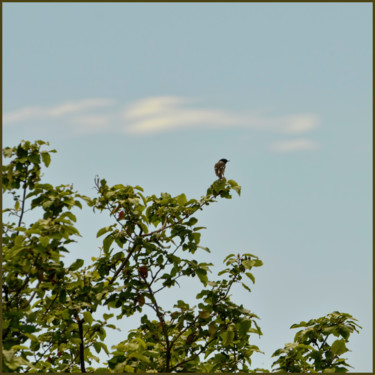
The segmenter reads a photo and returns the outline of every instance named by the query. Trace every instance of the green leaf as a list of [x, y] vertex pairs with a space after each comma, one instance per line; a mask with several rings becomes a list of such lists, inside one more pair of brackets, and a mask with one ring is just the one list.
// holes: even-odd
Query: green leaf
[[103, 316], [104, 319], [107, 320], [113, 317], [115, 315], [113, 314], [108, 314], [104, 313]]
[[54, 201], [52, 200], [48, 200], [44, 202], [43, 201], [42, 207], [46, 210], [50, 208], [54, 203]]
[[199, 317], [203, 319], [208, 319], [210, 316], [210, 312], [205, 310], [201, 310], [199, 313]]
[[132, 352], [128, 354], [130, 355], [128, 356], [136, 358], [143, 362], [148, 363], [150, 363], [150, 359], [144, 355], [140, 353], [136, 352]]
[[194, 231], [198, 231], [202, 229], [207, 229], [207, 227], [200, 226], [202, 227], [197, 227], [193, 228]]
[[98, 231], [96, 236], [97, 238], [101, 236], [112, 229], [112, 226], [109, 226], [102, 228]]
[[72, 337], [71, 336], [70, 341], [77, 345], [81, 344], [81, 339], [78, 337]]
[[15, 244], [16, 246], [20, 246], [22, 245], [25, 238], [24, 236], [20, 235], [18, 235], [15, 239]]
[[230, 185], [231, 185], [231, 187], [239, 186], [237, 182], [231, 179], [226, 182]]
[[39, 240], [42, 246], [47, 247], [49, 243], [50, 238], [48, 237], [40, 237], [40, 240]]
[[[82, 205], [80, 201], [76, 200], [74, 201], [74, 205], [80, 208], [81, 209], [82, 209]], [[71, 219], [74, 221], [77, 221], [73, 219]]]
[[35, 143], [41, 146], [42, 145], [49, 145], [49, 142], [46, 142], [42, 140], [36, 140]]
[[234, 190], [238, 193], [239, 197], [241, 193], [241, 186], [239, 186], [237, 182], [233, 180], [228, 180], [227, 183], [232, 187], [230, 188]]
[[46, 167], [48, 167], [51, 161], [51, 158], [48, 152], [44, 151], [42, 151], [41, 154], [43, 162], [44, 163]]
[[[63, 217], [68, 217], [71, 221], [76, 222], [76, 216], [71, 212], [65, 212], [60, 216]], [[76, 201], [74, 202], [78, 202], [78, 203], [80, 202]]]
[[3, 155], [6, 157], [11, 157], [13, 152], [11, 148], [7, 147], [3, 149]]
[[35, 352], [39, 350], [40, 348], [40, 343], [38, 341], [32, 340], [31, 342], [30, 349]]
[[59, 299], [59, 300], [61, 303], [65, 303], [66, 301], [66, 291], [67, 290], [64, 289], [60, 290]]
[[40, 158], [39, 154], [38, 154], [32, 153], [34, 154], [30, 154], [29, 159], [32, 163], [37, 164], [41, 163], [40, 162]]
[[242, 265], [247, 269], [251, 269], [255, 264], [256, 261], [254, 260], [244, 260], [243, 262], [242, 260]]
[[337, 329], [339, 328], [336, 326], [332, 326], [330, 327], [326, 327], [322, 329], [322, 333], [325, 335], [335, 334], [333, 335], [338, 336]]
[[208, 281], [207, 284], [212, 287], [215, 287], [219, 285], [219, 282], [216, 282]]
[[230, 330], [229, 330], [220, 334], [221, 337], [223, 341], [223, 346], [227, 346], [231, 344], [234, 338], [234, 332]]
[[105, 254], [107, 254], [109, 250], [109, 249], [112, 244], [114, 240], [113, 236], [111, 234], [107, 236], [103, 241], [103, 250]]
[[202, 233], [192, 233], [192, 236], [194, 240], [194, 242], [198, 244], [200, 242], [201, 234]]
[[107, 355], [109, 355], [109, 351], [106, 344], [105, 344], [101, 342], [102, 343], [100, 343], [102, 348], [103, 348]]
[[80, 268], [84, 264], [84, 260], [80, 259], [77, 259], [69, 268], [70, 271], [74, 271]]
[[218, 276], [220, 276], [224, 274], [229, 272], [229, 269], [227, 269], [220, 271], [218, 274]]
[[95, 349], [96, 352], [99, 353], [100, 353], [101, 349], [101, 345], [100, 342], [94, 342], [93, 345]]
[[241, 187], [240, 186], [236, 186], [231, 188], [236, 191], [239, 196], [241, 195]]
[[[186, 224], [190, 226], [191, 226], [195, 225], [198, 221], [199, 220], [194, 217], [191, 217]], [[199, 227], [195, 228], [193, 229], [195, 230], [199, 229], [197, 228]], [[199, 228], [203, 228], [205, 227], [201, 227]]]
[[242, 337], [244, 337], [248, 332], [250, 328], [251, 324], [251, 320], [245, 320], [239, 323], [239, 335]]
[[250, 278], [253, 283], [255, 283], [255, 278], [250, 272], [246, 272], [245, 275], [249, 278]]
[[230, 260], [230, 258], [235, 256], [235, 254], [230, 254], [224, 259], [223, 263], [225, 263], [229, 258]]
[[138, 205], [140, 200], [138, 197], [134, 197], [136, 198], [128, 198], [128, 202], [134, 205]]
[[147, 234], [149, 233], [149, 229], [148, 229], [147, 225], [146, 225], [142, 222], [137, 223], [141, 226], [143, 233]]
[[333, 342], [331, 348], [332, 352], [336, 355], [340, 355], [348, 351], [347, 347], [346, 349], [345, 341], [344, 339], [340, 339]]
[[291, 325], [290, 329], [291, 327], [291, 329], [295, 328], [306, 327], [309, 325], [304, 321], [302, 321], [302, 322]]
[[[15, 350], [11, 349], [12, 350], [4, 350], [3, 348], [3, 359], [6, 365], [12, 370], [16, 370], [18, 367], [23, 366], [29, 366], [33, 368], [35, 368], [33, 365], [21, 357], [20, 356], [16, 356], [16, 354]], [[29, 349], [26, 346], [25, 349]]]
[[181, 206], [183, 206], [187, 203], [187, 199], [185, 194], [181, 194], [177, 196], [176, 199], [177, 203]]
[[251, 292], [251, 290], [247, 285], [242, 282], [241, 281], [242, 286], [248, 291]]
[[100, 367], [95, 369], [95, 373], [108, 373], [108, 368], [106, 367]]
[[197, 247], [209, 253], [211, 252], [208, 247], [199, 246]]
[[201, 282], [205, 285], [207, 284], [208, 279], [207, 275], [207, 271], [201, 268], [198, 268], [196, 271], [197, 274]]
[[67, 320], [71, 319], [71, 312], [70, 314], [69, 309], [65, 309], [64, 311], [63, 309], [62, 316], [63, 319], [69, 321]]
[[93, 321], [93, 319], [91, 313], [89, 311], [85, 311], [83, 314], [85, 322], [89, 323], [91, 326], [91, 324]]
[[208, 328], [208, 331], [211, 338], [217, 331], [217, 327], [215, 322], [211, 322]]

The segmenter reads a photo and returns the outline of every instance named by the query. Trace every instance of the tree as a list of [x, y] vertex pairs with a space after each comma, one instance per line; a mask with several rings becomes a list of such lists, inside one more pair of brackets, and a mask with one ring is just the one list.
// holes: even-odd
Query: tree
[[[294, 339], [294, 343], [288, 344], [282, 349], [278, 349], [273, 355], [275, 357], [279, 356], [272, 366], [278, 366], [276, 371], [304, 373], [309, 372], [347, 372], [349, 366], [344, 358], [339, 357], [348, 351], [346, 344], [351, 333], [357, 332], [360, 327], [352, 316], [348, 314], [336, 311], [326, 316], [292, 325], [291, 328], [299, 328], [304, 327], [304, 329], [297, 332]], [[340, 337], [334, 341], [329, 345], [328, 341], [330, 337]]]
[[[42, 182], [41, 165], [49, 166], [53, 150], [42, 150], [48, 143], [23, 141], [17, 146], [4, 148], [3, 156], [12, 160], [2, 168], [3, 191], [12, 197], [12, 206], [4, 210], [8, 221], [3, 223], [3, 281], [2, 285], [3, 305], [3, 371], [10, 372], [30, 371], [35, 372], [109, 372], [251, 372], [251, 355], [261, 350], [251, 342], [253, 335], [262, 335], [255, 313], [232, 301], [230, 293], [237, 284], [251, 292], [244, 280], [255, 282], [253, 269], [263, 264], [254, 254], [230, 254], [224, 260], [225, 267], [213, 281], [207, 277], [212, 263], [199, 263], [193, 255], [198, 251], [210, 251], [200, 245], [201, 231], [196, 215], [207, 206], [221, 198], [230, 199], [233, 190], [240, 195], [241, 188], [235, 181], [223, 179], [215, 181], [200, 199], [189, 199], [183, 194], [174, 197], [167, 193], [146, 196], [140, 186], [108, 185], [105, 179], [95, 178], [96, 197], [90, 198], [75, 191], [71, 185], [54, 186]], [[338, 357], [345, 352], [345, 341], [357, 326], [349, 315], [336, 313], [348, 320], [345, 331], [339, 318], [329, 322], [330, 334], [340, 334], [344, 338], [329, 345], [326, 339], [317, 350], [310, 346], [306, 334], [299, 334], [297, 345], [291, 349], [306, 347], [302, 357], [290, 364], [291, 348], [275, 352], [281, 357], [275, 363], [283, 372], [292, 369], [315, 371], [335, 369], [345, 370], [348, 365]], [[62, 260], [69, 247], [80, 235], [75, 226], [76, 218], [73, 212], [77, 208], [82, 209], [82, 201], [94, 210], [107, 213], [109, 224], [97, 232], [97, 237], [103, 237], [102, 246], [92, 259], [92, 263], [85, 267], [81, 258], [68, 265]], [[183, 300], [176, 300], [172, 309], [162, 307], [160, 297], [165, 290], [175, 287], [190, 278], [199, 281], [203, 288], [197, 295], [197, 306], [191, 306]], [[139, 327], [129, 332], [127, 338], [109, 350], [104, 342], [108, 329], [117, 329], [112, 320], [131, 316], [137, 312], [143, 313]], [[109, 362], [96, 369], [92, 363], [103, 349], [109, 356]], [[323, 330], [315, 339], [319, 342], [329, 332]], [[309, 359], [315, 361], [315, 367], [306, 365]], [[103, 307], [108, 309], [110, 313], [103, 313]], [[40, 217], [34, 223], [31, 217]]]

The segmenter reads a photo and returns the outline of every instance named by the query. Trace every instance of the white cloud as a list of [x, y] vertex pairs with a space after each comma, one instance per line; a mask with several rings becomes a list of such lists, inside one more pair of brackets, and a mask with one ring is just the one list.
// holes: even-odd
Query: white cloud
[[207, 109], [197, 108], [189, 105], [192, 101], [184, 98], [169, 96], [156, 97], [140, 100], [126, 107], [121, 116], [125, 121], [124, 131], [136, 134], [149, 134], [195, 127], [202, 129], [209, 128], [247, 128], [276, 131], [294, 134], [307, 132], [312, 130], [318, 126], [318, 117], [310, 114], [301, 114], [286, 116], [273, 117], [251, 113], [245, 113], [239, 114], [217, 109]]
[[220, 127], [233, 125], [240, 123], [239, 119], [236, 116], [221, 110], [211, 109], [189, 108], [183, 107], [183, 104], [190, 102], [189, 100], [177, 97], [156, 97], [138, 101], [124, 109], [122, 115], [125, 125], [124, 131], [136, 134], [148, 134], [191, 127]]
[[314, 129], [318, 126], [319, 121], [317, 116], [312, 114], [299, 114], [301, 115], [296, 115], [290, 116], [288, 117], [285, 125], [283, 131], [287, 133], [296, 134], [304, 133], [310, 131]]
[[127, 108], [124, 114], [127, 118], [132, 119], [136, 119], [141, 117], [154, 116], [161, 113], [161, 112], [173, 110], [174, 107], [181, 103], [186, 102], [186, 99], [178, 97], [168, 96], [163, 96], [159, 97], [154, 97], [140, 100], [134, 103]]
[[[252, 112], [248, 111], [240, 113], [216, 108], [202, 108], [192, 99], [174, 96], [157, 96], [139, 100], [124, 106], [117, 104], [111, 99], [102, 98], [73, 101], [63, 103], [49, 107], [27, 107], [3, 114], [3, 124], [7, 125], [20, 123], [26, 125], [34, 120], [38, 120], [38, 124], [33, 123], [33, 127], [38, 126], [39, 131], [42, 127], [45, 131], [62, 132], [66, 135], [75, 136], [85, 134], [105, 133], [120, 134], [127, 134], [143, 136], [189, 129], [201, 130], [208, 129], [249, 129], [259, 132], [283, 133], [293, 135], [300, 135], [305, 134], [315, 129], [319, 123], [318, 117], [313, 114], [296, 114], [277, 116], [271, 116], [266, 113]], [[277, 142], [271, 146], [272, 150], [280, 152], [293, 151], [311, 150], [316, 148], [316, 143], [306, 139], [293, 140]]]
[[271, 145], [271, 150], [278, 152], [286, 152], [301, 151], [314, 150], [318, 147], [317, 143], [311, 140], [307, 139], [292, 139], [294, 140], [289, 140], [276, 142]]
[[109, 99], [86, 99], [73, 102], [73, 101], [60, 104], [56, 106], [48, 107], [27, 107], [7, 113], [3, 114], [3, 121], [5, 125], [9, 124], [14, 123], [36, 119], [40, 119], [57, 118], [88, 110], [105, 107], [113, 105], [114, 101]]

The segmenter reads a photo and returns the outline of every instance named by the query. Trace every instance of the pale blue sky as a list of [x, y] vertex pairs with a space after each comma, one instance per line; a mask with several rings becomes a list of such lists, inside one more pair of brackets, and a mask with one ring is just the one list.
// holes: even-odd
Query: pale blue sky
[[[140, 184], [148, 194], [167, 192], [199, 198], [214, 180], [213, 164], [222, 157], [230, 159], [226, 174], [242, 186], [242, 195], [208, 208], [198, 217], [207, 228], [202, 235], [202, 245], [211, 248], [211, 254], [196, 255], [199, 259], [213, 262], [219, 270], [223, 258], [231, 252], [248, 252], [258, 255], [265, 265], [254, 272], [256, 279], [251, 296], [236, 290], [234, 298], [259, 315], [264, 336], [254, 341], [266, 354], [254, 356], [254, 367], [270, 368], [272, 352], [292, 340], [295, 332], [289, 329], [291, 324], [321, 316], [336, 310], [351, 313], [364, 329], [351, 338], [347, 357], [356, 372], [372, 371], [372, 3], [283, 3], [279, 4], [241, 3], [81, 4], [5, 3], [3, 9], [3, 146], [14, 146], [22, 139], [45, 139], [58, 151], [45, 177], [53, 184], [70, 183], [83, 194], [94, 195], [93, 180], [97, 173], [111, 183]], [[79, 256], [89, 262], [100, 244], [94, 236], [100, 227], [108, 224], [108, 220], [86, 208], [78, 216], [78, 226], [83, 236], [67, 258], [67, 263]], [[123, 332], [108, 335], [107, 343], [111, 345], [122, 339], [133, 324], [122, 320]], [[181, 295], [180, 290], [169, 295], [169, 303]]]

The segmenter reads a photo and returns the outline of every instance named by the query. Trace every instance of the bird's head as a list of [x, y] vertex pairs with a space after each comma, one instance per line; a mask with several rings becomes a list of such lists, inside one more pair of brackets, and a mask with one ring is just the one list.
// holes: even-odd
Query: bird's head
[[224, 158], [222, 159], [220, 159], [220, 161], [226, 164], [226, 163], [230, 161]]

